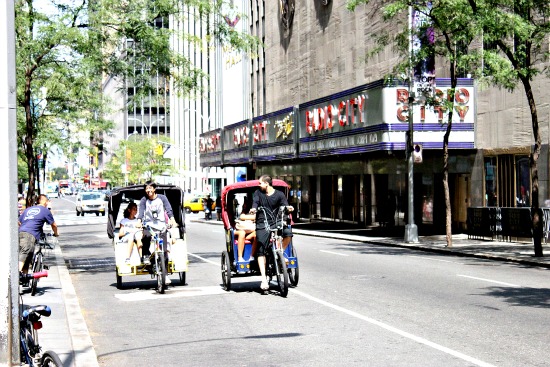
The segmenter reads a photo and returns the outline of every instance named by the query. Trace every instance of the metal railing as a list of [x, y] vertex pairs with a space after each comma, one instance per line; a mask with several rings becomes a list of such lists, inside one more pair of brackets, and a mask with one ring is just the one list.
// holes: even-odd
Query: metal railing
[[[511, 240], [511, 238], [533, 238], [532, 213], [533, 209], [529, 208], [501, 207], [469, 207], [467, 210], [467, 230], [468, 238], [480, 238], [484, 239], [489, 237], [493, 239]], [[546, 243], [550, 237], [550, 208], [539, 208], [542, 212], [542, 235]]]

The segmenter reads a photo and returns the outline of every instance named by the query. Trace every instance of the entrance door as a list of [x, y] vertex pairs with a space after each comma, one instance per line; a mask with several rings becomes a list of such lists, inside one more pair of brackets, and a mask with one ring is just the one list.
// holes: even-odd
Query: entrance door
[[333, 218], [332, 214], [333, 202], [333, 195], [334, 191], [333, 180], [334, 176], [328, 175], [321, 175], [320, 178], [320, 184], [321, 190], [320, 194], [321, 198], [320, 197], [321, 211], [321, 217], [326, 218]]

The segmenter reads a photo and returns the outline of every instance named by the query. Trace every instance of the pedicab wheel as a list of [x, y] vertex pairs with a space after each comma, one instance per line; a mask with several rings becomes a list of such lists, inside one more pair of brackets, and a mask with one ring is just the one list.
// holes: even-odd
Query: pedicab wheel
[[181, 285], [186, 285], [186, 272], [179, 272], [179, 277]]
[[122, 275], [121, 277], [118, 273], [118, 267], [116, 270], [116, 283], [117, 289], [121, 289], [122, 287]]
[[[299, 279], [299, 268], [297, 267], [295, 268], [288, 268], [288, 272], [289, 278], [290, 281], [293, 286], [297, 286]], [[295, 246], [292, 246], [291, 251], [292, 258], [293, 257], [297, 259], [297, 253], [294, 247]]]
[[[41, 272], [43, 269], [43, 258], [40, 252], [36, 256], [35, 261], [33, 265], [32, 272], [34, 273]], [[36, 294], [39, 278], [35, 278], [31, 279], [31, 296], [33, 296]]]
[[165, 293], [166, 285], [166, 275], [167, 275], [165, 259], [164, 253], [161, 250], [156, 258], [157, 262], [157, 268], [156, 266], [157, 274], [157, 292], [161, 294]]
[[287, 269], [284, 257], [282, 251], [276, 251], [276, 257], [278, 272], [276, 275], [277, 277], [277, 281], [279, 288], [281, 297], [286, 297], [288, 293], [289, 281]]
[[44, 367], [53, 366], [59, 367], [63, 367], [63, 363], [59, 357], [55, 352], [51, 351], [46, 351], [42, 356], [40, 362], [40, 366]]
[[231, 286], [231, 272], [229, 255], [227, 251], [222, 252], [221, 263], [221, 272], [224, 290], [229, 291]]

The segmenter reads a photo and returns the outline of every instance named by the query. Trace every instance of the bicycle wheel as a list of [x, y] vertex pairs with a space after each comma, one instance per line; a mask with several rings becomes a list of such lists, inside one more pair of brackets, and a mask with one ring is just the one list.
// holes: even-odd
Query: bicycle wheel
[[222, 252], [221, 263], [221, 273], [222, 277], [223, 287], [226, 291], [229, 291], [231, 287], [231, 272], [229, 255], [227, 251]]
[[[288, 268], [288, 272], [289, 278], [290, 281], [293, 286], [297, 286], [299, 279], [299, 268], [297, 265], [296, 268]], [[297, 259], [297, 253], [294, 247], [294, 246], [291, 245], [291, 256]]]
[[277, 282], [279, 287], [280, 293], [282, 297], [286, 297], [288, 293], [289, 281], [287, 269], [284, 257], [282, 251], [276, 251], [276, 256], [275, 261], [277, 262], [276, 266], [277, 272], [276, 277], [277, 275]]
[[[32, 272], [35, 273], [39, 272], [43, 270], [43, 256], [41, 252], [38, 252], [35, 256], [33, 260]], [[40, 278], [35, 278], [31, 279], [31, 296], [35, 296], [39, 279]], [[41, 246], [38, 243], [37, 246]]]
[[165, 260], [165, 256], [163, 251], [159, 251], [155, 257], [156, 259], [156, 265], [157, 287], [157, 291], [161, 294], [165, 293], [166, 285], [166, 279], [167, 273]]
[[59, 367], [63, 367], [63, 363], [59, 357], [55, 352], [51, 351], [47, 351], [42, 355], [41, 359], [40, 364], [41, 367], [52, 367], [54, 366]]

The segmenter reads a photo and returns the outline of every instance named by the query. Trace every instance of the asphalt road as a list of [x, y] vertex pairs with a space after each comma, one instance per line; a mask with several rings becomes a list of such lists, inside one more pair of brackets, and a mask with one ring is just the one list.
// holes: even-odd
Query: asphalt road
[[106, 217], [79, 217], [77, 222], [69, 200], [54, 199], [54, 209], [63, 239], [60, 243], [101, 366], [152, 366], [341, 366], [546, 366], [549, 359], [550, 294], [547, 270], [478, 259], [447, 257], [440, 255], [331, 239], [295, 236], [300, 265], [300, 283], [283, 299], [274, 291], [266, 296], [259, 293], [259, 277], [233, 278], [233, 290], [226, 292], [221, 289], [220, 256], [225, 245], [222, 226], [191, 222], [187, 224], [190, 262], [186, 286], [178, 285], [178, 275], [172, 275], [173, 286], [162, 296], [154, 292], [155, 281], [146, 276], [124, 277], [124, 289], [116, 289], [113, 248], [106, 234]]

